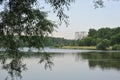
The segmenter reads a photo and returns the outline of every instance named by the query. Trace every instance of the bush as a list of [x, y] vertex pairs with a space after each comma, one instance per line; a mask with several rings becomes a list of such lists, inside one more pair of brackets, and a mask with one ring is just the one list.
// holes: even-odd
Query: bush
[[112, 48], [112, 50], [120, 50], [120, 44], [115, 44]]
[[112, 36], [111, 40], [111, 44], [113, 44], [111, 45], [120, 44], [120, 33], [117, 34], [113, 36]]
[[106, 50], [108, 46], [109, 48], [110, 44], [110, 41], [106, 39], [104, 39], [104, 40], [97, 44], [96, 49], [101, 50]]
[[106, 49], [102, 43], [100, 42], [101, 43], [97, 44], [96, 49], [101, 50], [105, 50]]

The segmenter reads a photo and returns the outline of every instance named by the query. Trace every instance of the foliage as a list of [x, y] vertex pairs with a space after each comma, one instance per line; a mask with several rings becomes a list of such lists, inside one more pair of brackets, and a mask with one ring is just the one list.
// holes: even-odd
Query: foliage
[[117, 28], [101, 28], [97, 30], [93, 29], [89, 29], [89, 30], [88, 34], [89, 32], [88, 37], [91, 37], [96, 40], [96, 44], [98, 44], [101, 40], [106, 39], [110, 40], [111, 44], [112, 45], [116, 44], [120, 44], [120, 27], [115, 27]]
[[115, 44], [112, 48], [112, 50], [120, 50], [120, 44]]
[[90, 37], [89, 36], [84, 38], [80, 40], [79, 39], [78, 45], [81, 46], [94, 46], [99, 42], [102, 40], [98, 38]]
[[88, 36], [91, 37], [96, 37], [96, 35], [97, 31], [94, 29], [89, 29]]
[[106, 39], [110, 39], [110, 38], [112, 34], [112, 29], [108, 28], [101, 28], [97, 30], [93, 29], [90, 29], [89, 31], [89, 35], [87, 36], [93, 37]]
[[[43, 45], [44, 39], [48, 34], [52, 33], [52, 32], [56, 26], [53, 21], [47, 19], [47, 13], [36, 7], [39, 6], [38, 2], [40, 1], [36, 0], [0, 0], [0, 5], [2, 5], [2, 10], [0, 10], [0, 41], [4, 44], [0, 44], [3, 46], [9, 48], [7, 49], [11, 49], [16, 50], [19, 46], [20, 48], [20, 44], [17, 44], [21, 41], [26, 42], [29, 44], [29, 47], [35, 47], [37, 48], [45, 46]], [[54, 12], [57, 12], [57, 16], [59, 17], [60, 21], [64, 21], [67, 25], [67, 18], [68, 18], [64, 13], [64, 9], [65, 5], [69, 10], [70, 3], [74, 1], [75, 0], [45, 0], [45, 3], [50, 5], [53, 9]], [[17, 39], [14, 37], [17, 36]], [[13, 45], [14, 43], [14, 47]]]
[[45, 46], [49, 46], [60, 47], [67, 46], [74, 45], [74, 40], [70, 40], [62, 38], [49, 37], [47, 37], [49, 38], [45, 40], [47, 40], [45, 44]]
[[[43, 41], [36, 42], [35, 38], [33, 41], [33, 38], [38, 37], [39, 39], [39, 36], [21, 36], [22, 39], [18, 38], [18, 36], [14, 36], [14, 40], [20, 39], [19, 40], [16, 45], [18, 45], [20, 46], [18, 47], [32, 47], [37, 46], [35, 47], [44, 46], [42, 45], [49, 47], [57, 47], [70, 46], [74, 46], [75, 45], [77, 41], [73, 40], [70, 40], [62, 38], [48, 37], [43, 38]], [[3, 42], [5, 43], [0, 43], [0, 47], [6, 48], [6, 46], [2, 44], [6, 44], [7, 46], [7, 43]], [[26, 38], [30, 39], [28, 40], [30, 41], [26, 41]], [[15, 46], [15, 45], [13, 46], [14, 48]], [[12, 45], [12, 43], [10, 44]], [[39, 43], [40, 42], [42, 43]]]
[[120, 31], [119, 33], [111, 37], [111, 42], [112, 46], [114, 44], [120, 44]]
[[91, 46], [89, 45], [93, 44], [90, 42], [92, 42], [92, 38], [90, 37], [85, 37], [87, 38], [83, 38], [84, 44], [85, 45]]
[[97, 33], [97, 37], [105, 39], [110, 39], [111, 31], [111, 29], [109, 28], [102, 28], [100, 29], [99, 29]]
[[99, 8], [100, 6], [100, 8], [104, 7], [104, 1], [102, 0], [94, 0], [95, 5], [94, 3], [95, 8]]
[[120, 27], [115, 27], [117, 28], [101, 28], [97, 30], [93, 29], [89, 29], [88, 36], [80, 40], [78, 40], [77, 44], [80, 46], [96, 46], [96, 48], [102, 50], [106, 50], [108, 46], [109, 48], [110, 44], [111, 46], [116, 44], [120, 44]]
[[71, 2], [75, 2], [75, 0], [45, 0], [45, 1], [48, 5], [49, 3], [52, 8], [53, 6], [53, 11], [56, 12], [57, 12], [57, 16], [59, 17], [60, 21], [64, 21], [67, 25], [68, 23], [68, 19], [69, 17], [64, 13], [64, 9], [65, 5], [68, 11], [69, 9], [69, 7]]
[[106, 39], [103, 40], [103, 41], [97, 44], [96, 48], [99, 50], [106, 50], [110, 45], [110, 41]]

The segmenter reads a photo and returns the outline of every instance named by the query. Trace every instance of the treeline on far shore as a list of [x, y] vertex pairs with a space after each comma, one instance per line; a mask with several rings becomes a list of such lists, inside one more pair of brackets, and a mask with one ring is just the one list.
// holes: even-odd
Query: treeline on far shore
[[[40, 39], [36, 40], [42, 45], [37, 44], [39, 45], [36, 46], [40, 46], [43, 45], [43, 47], [55, 47], [64, 48], [64, 46], [75, 46], [71, 48], [73, 48], [78, 46], [79, 48], [79, 45], [81, 49], [82, 46], [86, 48], [85, 46], [87, 46], [87, 49], [92, 46], [92, 48], [102, 50], [110, 49], [110, 48], [114, 50], [120, 50], [120, 27], [113, 28], [109, 28], [105, 27], [107, 28], [101, 28], [97, 30], [95, 29], [89, 29], [88, 36], [83, 38], [84, 39], [72, 40], [62, 38], [50, 37], [42, 38], [45, 40], [41, 40], [45, 42], [41, 42], [40, 43]], [[20, 39], [22, 40], [18, 40], [19, 47], [28, 47], [32, 45], [34, 48], [34, 44], [35, 46], [37, 43], [35, 39], [37, 39], [35, 38], [40, 36], [38, 36], [19, 36], [21, 37]], [[4, 40], [4, 39], [8, 39], [6, 38], [11, 36], [2, 36], [4, 37], [3, 39], [1, 35], [0, 38], [1, 40], [0, 47], [4, 47], [5, 46], [6, 48], [7, 43], [6, 46]], [[13, 41], [17, 40], [18, 36], [13, 36], [15, 37]], [[9, 43], [13, 44], [13, 46], [15, 45], [11, 42]], [[26, 40], [26, 37], [28, 38], [28, 40]], [[31, 39], [33, 40], [29, 41], [29, 39]]]
[[76, 44], [76, 40], [72, 40], [61, 38], [52, 37], [48, 37], [46, 40], [46, 43], [43, 45], [51, 47], [57, 47], [62, 48], [64, 46], [75, 46]]
[[[67, 46], [74, 46], [73, 48], [75, 47], [76, 48], [75, 46], [77, 46], [83, 49], [84, 49], [84, 47], [87, 48], [85, 47], [86, 45], [88, 50], [90, 46], [90, 50], [92, 45], [93, 48], [94, 46], [97, 47], [93, 49], [103, 50], [110, 49], [116, 50], [120, 50], [120, 27], [112, 28], [105, 27], [107, 28], [105, 28], [101, 28], [97, 30], [95, 29], [89, 29], [88, 36], [83, 38], [84, 39], [72, 40], [68, 40], [63, 38], [59, 38], [49, 37], [45, 45], [48, 46], [60, 47]], [[83, 46], [83, 48], [81, 47]]]
[[120, 27], [113, 28], [109, 28], [107, 27], [105, 28], [101, 28], [97, 30], [95, 29], [89, 29], [88, 36], [80, 40], [79, 39], [76, 41], [78, 46], [96, 46], [96, 49], [105, 50], [111, 46], [112, 46], [112, 49], [115, 50], [120, 50]]
[[[62, 38], [50, 37], [44, 37], [46, 38], [42, 38], [44, 39], [41, 43], [41, 45], [38, 44], [37, 46], [41, 46], [42, 45], [44, 47], [53, 47], [62, 48], [64, 46], [71, 46], [76, 45], [76, 41], [74, 40], [70, 40]], [[17, 37], [19, 36], [14, 36], [14, 40], [12, 42], [11, 40], [10, 44], [13, 44], [12, 46], [15, 47], [18, 45], [20, 47], [30, 47], [28, 46], [36, 47], [37, 42], [36, 42], [35, 38], [40, 36], [20, 36], [20, 38]], [[4, 48], [9, 47], [9, 45], [5, 43], [7, 42], [3, 39], [7, 39], [9, 37], [13, 37], [11, 36], [0, 36], [1, 41], [0, 46], [0, 47]], [[15, 44], [14, 46], [14, 42], [15, 41], [17, 40], [18, 41], [16, 46]], [[40, 39], [36, 40], [39, 42], [40, 42]], [[18, 40], [16, 39], [20, 39]], [[30, 40], [31, 39], [33, 40]]]

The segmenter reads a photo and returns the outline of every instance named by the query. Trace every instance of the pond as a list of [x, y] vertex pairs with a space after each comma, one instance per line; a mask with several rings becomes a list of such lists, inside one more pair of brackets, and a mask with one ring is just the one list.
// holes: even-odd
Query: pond
[[49, 49], [45, 49], [46, 53], [29, 52], [25, 52], [20, 54], [4, 55], [4, 52], [0, 52], [0, 80], [120, 80], [120, 52], [112, 51], [105, 51], [87, 50], [78, 50], [60, 49], [51, 49], [47, 48]]

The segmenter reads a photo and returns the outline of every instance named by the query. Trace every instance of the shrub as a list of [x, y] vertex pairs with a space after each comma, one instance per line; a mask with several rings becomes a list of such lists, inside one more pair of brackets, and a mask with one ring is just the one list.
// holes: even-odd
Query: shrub
[[104, 45], [100, 42], [101, 43], [97, 44], [96, 49], [101, 50], [105, 50], [105, 49]]
[[101, 50], [106, 50], [108, 46], [109, 48], [110, 44], [110, 41], [106, 39], [102, 40], [101, 42], [97, 44], [96, 49]]
[[120, 50], [120, 44], [115, 44], [112, 48], [112, 50]]

